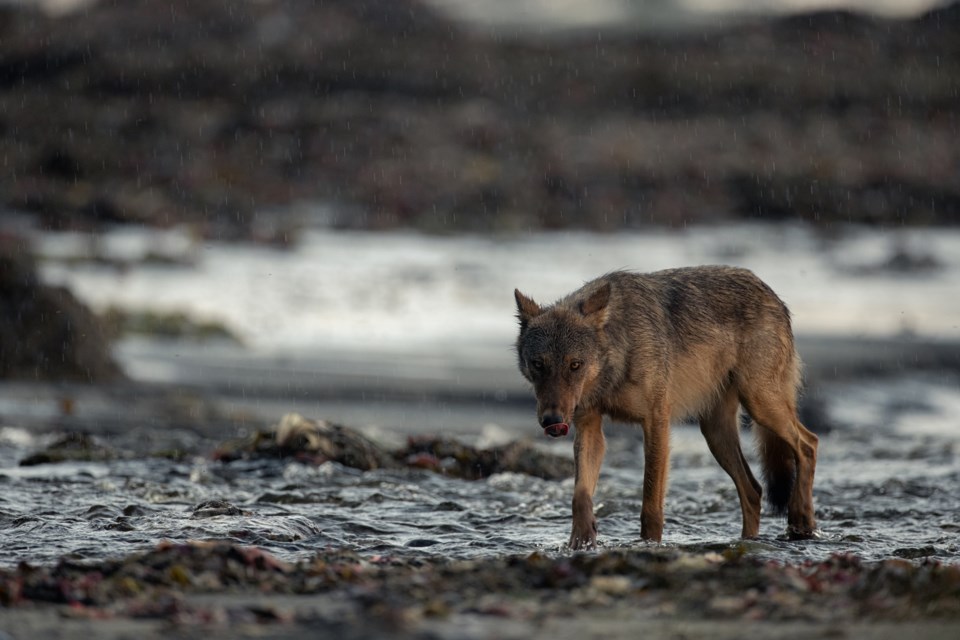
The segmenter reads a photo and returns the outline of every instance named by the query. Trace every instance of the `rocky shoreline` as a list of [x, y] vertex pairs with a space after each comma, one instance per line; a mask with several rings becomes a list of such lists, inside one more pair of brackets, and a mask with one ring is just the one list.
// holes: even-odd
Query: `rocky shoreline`
[[821, 561], [788, 566], [752, 558], [735, 547], [718, 552], [647, 548], [551, 557], [540, 553], [482, 561], [451, 561], [426, 555], [414, 560], [381, 557], [363, 558], [348, 551], [326, 550], [299, 564], [285, 563], [255, 548], [222, 543], [162, 544], [151, 551], [95, 564], [63, 560], [53, 567], [34, 567], [24, 563], [13, 569], [0, 569], [0, 602], [5, 608], [6, 631], [14, 636], [71, 622], [74, 629], [57, 637], [79, 637], [78, 621], [101, 634], [117, 627], [150, 638], [166, 632], [189, 638], [200, 626], [207, 633], [227, 630], [238, 638], [267, 633], [289, 638], [308, 630], [321, 636], [361, 637], [365, 634], [441, 638], [488, 637], [577, 637], [573, 630], [605, 628], [619, 638], [638, 625], [679, 626], [713, 621], [720, 625], [718, 637], [734, 637], [731, 626], [760, 625], [780, 635], [799, 624], [825, 626], [846, 637], [868, 637], [855, 629], [903, 630], [905, 624], [930, 634], [923, 637], [946, 637], [960, 625], [960, 567], [928, 561], [918, 565], [897, 558], [869, 565], [852, 556], [836, 555]]
[[191, 225], [202, 236], [290, 243], [303, 220], [350, 228], [501, 231], [547, 228], [613, 229], [747, 218], [804, 220], [816, 223], [953, 224], [960, 220], [956, 108], [960, 53], [960, 4], [949, 5], [914, 19], [897, 21], [844, 12], [825, 12], [746, 24], [715, 31], [672, 34], [578, 33], [513, 39], [451, 22], [416, 0], [238, 3], [215, 0], [176, 0], [161, 5], [140, 0], [121, 3], [100, 2], [73, 15], [52, 18], [17, 5], [0, 8], [0, 144], [6, 162], [0, 185], [5, 207], [30, 212], [51, 228], [86, 228], [108, 222]]
[[[323, 637], [480, 638], [578, 638], [601, 631], [607, 637], [633, 637], [639, 627], [661, 634], [698, 638], [742, 638], [745, 629], [773, 638], [840, 636], [850, 638], [892, 638], [918, 632], [925, 638], [953, 638], [960, 627], [960, 565], [907, 555], [869, 562], [849, 553], [835, 553], [799, 563], [765, 559], [746, 543], [618, 547], [574, 554], [557, 550], [470, 560], [453, 559], [429, 553], [398, 556], [357, 552], [347, 548], [320, 548], [296, 563], [284, 561], [259, 548], [228, 541], [161, 542], [150, 550], [94, 561], [65, 556], [48, 565], [26, 563], [0, 568], [0, 630], [12, 637], [185, 638]], [[331, 460], [363, 470], [399, 465], [457, 475], [456, 461], [472, 468], [483, 462], [481, 451], [443, 440], [411, 440], [405, 450], [389, 454], [352, 430], [288, 415], [275, 427], [214, 446], [215, 434], [237, 428], [215, 424], [236, 419], [209, 408], [205, 417], [194, 407], [183, 406], [183, 418], [172, 418], [174, 396], [159, 398], [172, 427], [204, 436], [191, 452], [213, 451], [212, 458], [230, 464], [229, 460], [285, 458], [316, 465]], [[124, 440], [110, 435], [108, 448], [87, 435], [39, 453], [65, 456], [42, 462], [119, 459]], [[251, 514], [225, 501], [197, 504], [191, 518], [233, 516], [239, 524]], [[129, 414], [135, 403], [126, 403], [127, 423], [144, 424], [126, 437], [141, 448], [128, 454], [144, 456], [149, 440], [142, 429], [157, 430], [157, 426]], [[513, 466], [498, 469], [526, 473], [535, 452], [527, 444], [517, 443]], [[541, 467], [569, 476], [570, 461], [544, 455]], [[509, 465], [509, 448], [502, 449], [499, 462]]]

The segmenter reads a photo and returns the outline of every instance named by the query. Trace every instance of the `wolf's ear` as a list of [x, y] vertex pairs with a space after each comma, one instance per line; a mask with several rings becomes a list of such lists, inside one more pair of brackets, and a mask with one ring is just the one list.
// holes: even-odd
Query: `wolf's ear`
[[517, 316], [520, 322], [521, 328], [523, 328], [528, 324], [530, 320], [538, 316], [542, 313], [541, 307], [531, 299], [527, 297], [515, 288], [515, 296], [518, 312]]
[[611, 284], [607, 282], [593, 293], [585, 300], [580, 303], [579, 308], [582, 315], [594, 324], [597, 328], [601, 328], [606, 324], [608, 316], [608, 306], [611, 290]]

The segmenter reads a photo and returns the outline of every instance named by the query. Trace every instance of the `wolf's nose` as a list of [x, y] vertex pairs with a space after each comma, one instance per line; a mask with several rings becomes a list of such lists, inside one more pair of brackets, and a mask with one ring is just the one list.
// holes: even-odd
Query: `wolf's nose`
[[541, 419], [541, 424], [543, 428], [547, 427], [554, 424], [562, 423], [564, 422], [562, 417], [558, 415], [552, 414], [545, 414]]

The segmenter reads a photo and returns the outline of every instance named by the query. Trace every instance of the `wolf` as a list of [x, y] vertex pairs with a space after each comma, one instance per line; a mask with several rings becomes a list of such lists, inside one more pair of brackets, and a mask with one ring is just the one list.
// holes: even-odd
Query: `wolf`
[[606, 447], [602, 424], [604, 414], [620, 422], [639, 423], [643, 429], [644, 465], [641, 538], [661, 542], [669, 460], [669, 429], [672, 420], [695, 417], [713, 455], [735, 484], [742, 512], [742, 537], [758, 537], [762, 489], [750, 469], [740, 446], [740, 405], [752, 418], [767, 489], [767, 500], [777, 514], [786, 512], [789, 537], [799, 539], [816, 536], [812, 491], [819, 438], [801, 425], [796, 408], [802, 368], [794, 343], [789, 310], [773, 290], [749, 270], [724, 266], [698, 266], [643, 273], [617, 271], [599, 277], [551, 305], [544, 307], [515, 289], [519, 329], [516, 348], [520, 372], [534, 386], [538, 421], [548, 436], [566, 436], [569, 422], [574, 422], [575, 481], [572, 504], [571, 549], [594, 548], [598, 531], [592, 503]]

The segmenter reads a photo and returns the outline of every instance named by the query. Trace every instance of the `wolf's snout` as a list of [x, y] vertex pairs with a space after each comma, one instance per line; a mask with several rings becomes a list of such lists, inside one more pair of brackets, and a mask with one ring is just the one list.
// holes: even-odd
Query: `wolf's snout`
[[546, 428], [555, 424], [563, 423], [564, 421], [562, 417], [556, 414], [548, 413], [541, 417], [541, 427]]
[[548, 413], [543, 416], [540, 421], [545, 433], [552, 437], [561, 437], [567, 435], [569, 427], [564, 421], [562, 417], [558, 415]]

